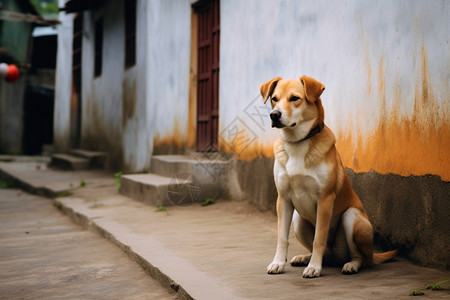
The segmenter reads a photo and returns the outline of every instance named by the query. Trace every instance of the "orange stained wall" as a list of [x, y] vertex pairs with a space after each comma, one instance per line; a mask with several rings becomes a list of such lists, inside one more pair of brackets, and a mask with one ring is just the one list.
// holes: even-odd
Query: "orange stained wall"
[[[336, 134], [337, 144], [344, 166], [359, 172], [375, 171], [383, 174], [392, 173], [404, 176], [433, 174], [445, 181], [450, 181], [450, 99], [449, 95], [450, 69], [449, 19], [450, 1], [395, 1], [353, 1], [346, 4], [327, 2], [288, 2], [278, 6], [264, 7], [252, 2], [222, 3], [221, 38], [220, 117], [219, 148], [227, 152], [234, 153], [238, 159], [248, 161], [263, 157], [273, 157], [272, 145], [278, 134], [277, 129], [271, 129], [268, 115], [271, 109], [262, 104], [261, 96], [257, 99], [260, 84], [276, 76], [287, 78], [298, 78], [302, 75], [308, 75], [322, 82], [326, 87], [321, 99], [325, 109], [325, 122]], [[241, 23], [242, 15], [246, 21]]]
[[449, 96], [441, 104], [437, 100], [430, 81], [430, 73], [428, 67], [428, 59], [426, 50], [423, 45], [421, 53], [421, 76], [417, 78], [414, 92], [413, 111], [408, 115], [402, 115], [400, 108], [402, 97], [402, 89], [397, 83], [394, 87], [392, 110], [388, 111], [386, 100], [386, 85], [383, 66], [383, 60], [379, 60], [378, 77], [374, 83], [378, 89], [378, 105], [381, 112], [379, 122], [376, 129], [364, 135], [360, 130], [354, 135], [351, 130], [340, 130], [337, 135], [337, 147], [342, 159], [343, 164], [357, 172], [366, 172], [372, 169], [380, 173], [395, 173], [403, 176], [433, 174], [441, 176], [442, 180], [450, 181], [450, 147]]

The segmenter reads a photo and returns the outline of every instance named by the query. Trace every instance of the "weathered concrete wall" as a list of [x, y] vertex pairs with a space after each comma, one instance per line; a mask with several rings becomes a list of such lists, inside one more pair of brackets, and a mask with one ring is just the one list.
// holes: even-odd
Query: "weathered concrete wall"
[[[148, 69], [147, 51], [148, 43], [148, 1], [137, 0], [136, 47], [136, 65], [125, 69], [124, 56], [125, 43], [124, 12], [124, 0], [107, 1], [99, 10], [83, 12], [82, 80], [81, 147], [92, 150], [102, 150], [110, 154], [111, 168], [131, 172], [143, 171], [148, 168], [153, 146], [152, 129], [148, 121], [147, 83]], [[73, 14], [60, 13], [62, 24], [59, 28], [60, 37], [58, 41], [57, 73], [55, 101], [55, 120], [54, 124], [55, 144], [56, 151], [67, 151], [70, 146], [70, 100], [72, 88], [72, 60]], [[103, 17], [103, 31], [102, 75], [94, 78], [94, 45], [95, 39], [94, 22], [98, 17]], [[64, 6], [65, 0], [60, 0], [60, 6]]]
[[[153, 149], [165, 152], [182, 148], [186, 145], [187, 135], [188, 104], [190, 48], [190, 1], [138, 1], [137, 30], [137, 65], [124, 71], [124, 28], [123, 1], [110, 1], [100, 11], [84, 13], [84, 27], [87, 34], [83, 40], [83, 79], [82, 146], [86, 148], [106, 150], [110, 153], [113, 163], [112, 167], [134, 172], [148, 169]], [[102, 75], [97, 78], [93, 77], [94, 53], [94, 20], [101, 15], [104, 17], [103, 61]]]
[[[142, 0], [137, 0], [136, 33], [136, 65], [126, 70], [124, 74], [124, 78], [122, 82], [123, 87], [122, 104], [122, 128], [124, 137], [122, 143], [123, 147], [124, 169], [135, 171], [140, 171], [148, 169], [152, 153], [153, 145], [152, 132], [151, 127], [148, 127], [148, 77], [148, 41], [149, 37], [147, 28], [149, 22], [147, 17], [149, 6], [148, 1]], [[134, 103], [134, 108], [131, 104]]]
[[[53, 132], [54, 136], [54, 150], [60, 152], [65, 152], [69, 150], [70, 144], [70, 101], [72, 85], [72, 51], [73, 29], [73, 14], [66, 14], [60, 11], [59, 18], [62, 24], [57, 27], [58, 33], [56, 66], [55, 91], [54, 118], [54, 128]], [[59, 0], [59, 7], [64, 7], [66, 0]]]
[[413, 261], [426, 265], [444, 269], [450, 269], [450, 237], [449, 233], [450, 221], [449, 197], [450, 193], [450, 182], [442, 182], [439, 176], [431, 175], [405, 177], [394, 174], [382, 175], [373, 171], [365, 173], [356, 173], [347, 168], [347, 173], [355, 190], [362, 200], [365, 207], [368, 212], [375, 231], [375, 241], [380, 247], [389, 248], [398, 248], [401, 254], [409, 256]]
[[[109, 153], [113, 168], [120, 168], [123, 162], [123, 153], [122, 142], [123, 138], [122, 125], [122, 108], [124, 69], [124, 57], [123, 52], [124, 46], [123, 5], [122, 1], [112, 1], [98, 10], [85, 12], [83, 17], [83, 23], [82, 74], [82, 113], [81, 144], [83, 148], [100, 150], [104, 150]], [[94, 78], [95, 24], [96, 19], [103, 17], [103, 35], [102, 66], [101, 75]], [[133, 91], [134, 97], [131, 107], [127, 107], [131, 112], [132, 119], [135, 109], [137, 92]], [[117, 6], [115, 10], [109, 10], [112, 3]]]
[[191, 36], [191, 0], [175, 1], [157, 0], [148, 2], [147, 18], [148, 24], [146, 35], [148, 36], [147, 69], [148, 103], [147, 111], [148, 115], [148, 121], [147, 126], [153, 130], [155, 151], [159, 153], [165, 153], [176, 152], [187, 145], [188, 131], [187, 127], [188, 117], [189, 76]]
[[[84, 12], [82, 60], [82, 114], [81, 147], [94, 150], [104, 150], [110, 154], [112, 169], [122, 169], [126, 171], [137, 171], [142, 170], [148, 166], [151, 153], [151, 143], [149, 143], [149, 130], [146, 123], [146, 35], [146, 13], [147, 1], [137, 1], [137, 24], [136, 65], [125, 70], [124, 58], [125, 38], [123, 0], [107, 2], [100, 10]], [[103, 31], [102, 74], [94, 78], [94, 45], [95, 39], [94, 22], [98, 17], [103, 17]]]
[[21, 154], [23, 149], [22, 145], [23, 131], [23, 109], [24, 95], [27, 78], [27, 74], [22, 72], [22, 73], [18, 81], [11, 83], [6, 83], [4, 80], [0, 81], [0, 153], [17, 154]]
[[[242, 127], [249, 138], [256, 136], [258, 142], [240, 152], [241, 158], [248, 159], [259, 157], [261, 153], [269, 155], [271, 151], [267, 149], [277, 135], [273, 130], [267, 130], [268, 122], [256, 124], [259, 116], [248, 114], [248, 107], [258, 94], [260, 84], [278, 75], [292, 79], [306, 73], [325, 84], [326, 89], [322, 97], [326, 114], [326, 122], [338, 136], [338, 147], [341, 151], [345, 165], [355, 170], [364, 172], [374, 169], [382, 173], [393, 172], [404, 176], [431, 174], [439, 175], [444, 180], [450, 180], [450, 154], [447, 150], [450, 146], [450, 101], [448, 91], [450, 54], [448, 41], [449, 3], [445, 1], [347, 1], [343, 3], [331, 3], [327, 1], [280, 1], [275, 5], [273, 1], [221, 1], [221, 23], [220, 129], [225, 129], [239, 117], [250, 129]], [[223, 149], [234, 142], [223, 134]]]
[[273, 158], [263, 158], [259, 159], [256, 159], [250, 162], [239, 160], [235, 161], [235, 174], [230, 174], [236, 176], [237, 180], [233, 181], [234, 185], [229, 187], [238, 193], [231, 194], [236, 198], [243, 198], [257, 207], [262, 210], [272, 210], [275, 214], [276, 210], [275, 205], [277, 197], [277, 193], [274, 181], [273, 172], [272, 172], [274, 160]]

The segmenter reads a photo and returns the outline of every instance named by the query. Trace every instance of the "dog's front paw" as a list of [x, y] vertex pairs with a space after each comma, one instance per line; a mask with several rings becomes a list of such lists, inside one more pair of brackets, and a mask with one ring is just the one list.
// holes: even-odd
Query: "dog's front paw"
[[278, 274], [283, 272], [286, 262], [282, 262], [274, 261], [272, 263], [268, 265], [267, 270], [268, 273], [271, 274]]
[[322, 267], [317, 266], [309, 265], [304, 269], [303, 273], [303, 277], [306, 278], [311, 278], [318, 277], [320, 276], [321, 268]]

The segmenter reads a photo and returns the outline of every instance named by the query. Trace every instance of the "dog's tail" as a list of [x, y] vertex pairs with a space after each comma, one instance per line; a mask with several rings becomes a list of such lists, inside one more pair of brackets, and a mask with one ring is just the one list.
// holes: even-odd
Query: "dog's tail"
[[383, 263], [383, 262], [388, 261], [395, 257], [397, 253], [397, 250], [391, 250], [393, 251], [389, 251], [382, 253], [373, 253], [372, 260], [372, 264], [375, 265]]

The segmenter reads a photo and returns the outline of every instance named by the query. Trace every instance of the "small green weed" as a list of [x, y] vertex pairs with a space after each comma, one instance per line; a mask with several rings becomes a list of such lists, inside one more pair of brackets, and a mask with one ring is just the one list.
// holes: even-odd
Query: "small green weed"
[[74, 193], [67, 191], [63, 191], [65, 192], [59, 193], [58, 196], [57, 194], [55, 198], [58, 199], [72, 196], [73, 194]]
[[211, 205], [215, 203], [215, 198], [213, 197], [209, 197], [200, 205], [202, 206], [206, 206]]
[[411, 291], [409, 295], [410, 296], [422, 296], [425, 294], [421, 291], [416, 289], [416, 290]]
[[94, 201], [94, 204], [89, 207], [94, 209], [97, 208], [98, 208], [104, 205], [98, 202], [100, 201], [96, 198]]
[[155, 211], [157, 212], [166, 211], [167, 211], [166, 207], [161, 205], [158, 205]]
[[[450, 281], [450, 279], [446, 280], [444, 280], [436, 283], [434, 284], [430, 284], [425, 287], [427, 290], [431, 290], [434, 291], [443, 289], [441, 286], [441, 284], [445, 283]], [[415, 289], [417, 290], [412, 290], [409, 295], [410, 296], [421, 296], [425, 295], [423, 291], [419, 289]]]
[[118, 172], [114, 174], [115, 180], [115, 184], [119, 192], [120, 192], [121, 186], [121, 177], [123, 173], [121, 172], [122, 171]]
[[80, 187], [85, 187], [86, 186], [86, 182], [83, 180], [81, 180], [80, 183]]
[[162, 212], [164, 211], [168, 216], [169, 214], [165, 206], [161, 205], [158, 205], [155, 211], [158, 212]]
[[440, 285], [442, 284], [450, 281], [450, 279], [446, 280], [444, 280], [432, 285], [431, 284], [426, 286], [426, 289], [430, 289], [433, 290], [433, 291], [442, 289], [442, 287]]
[[11, 182], [0, 179], [0, 189], [8, 189], [13, 187], [13, 184]]

